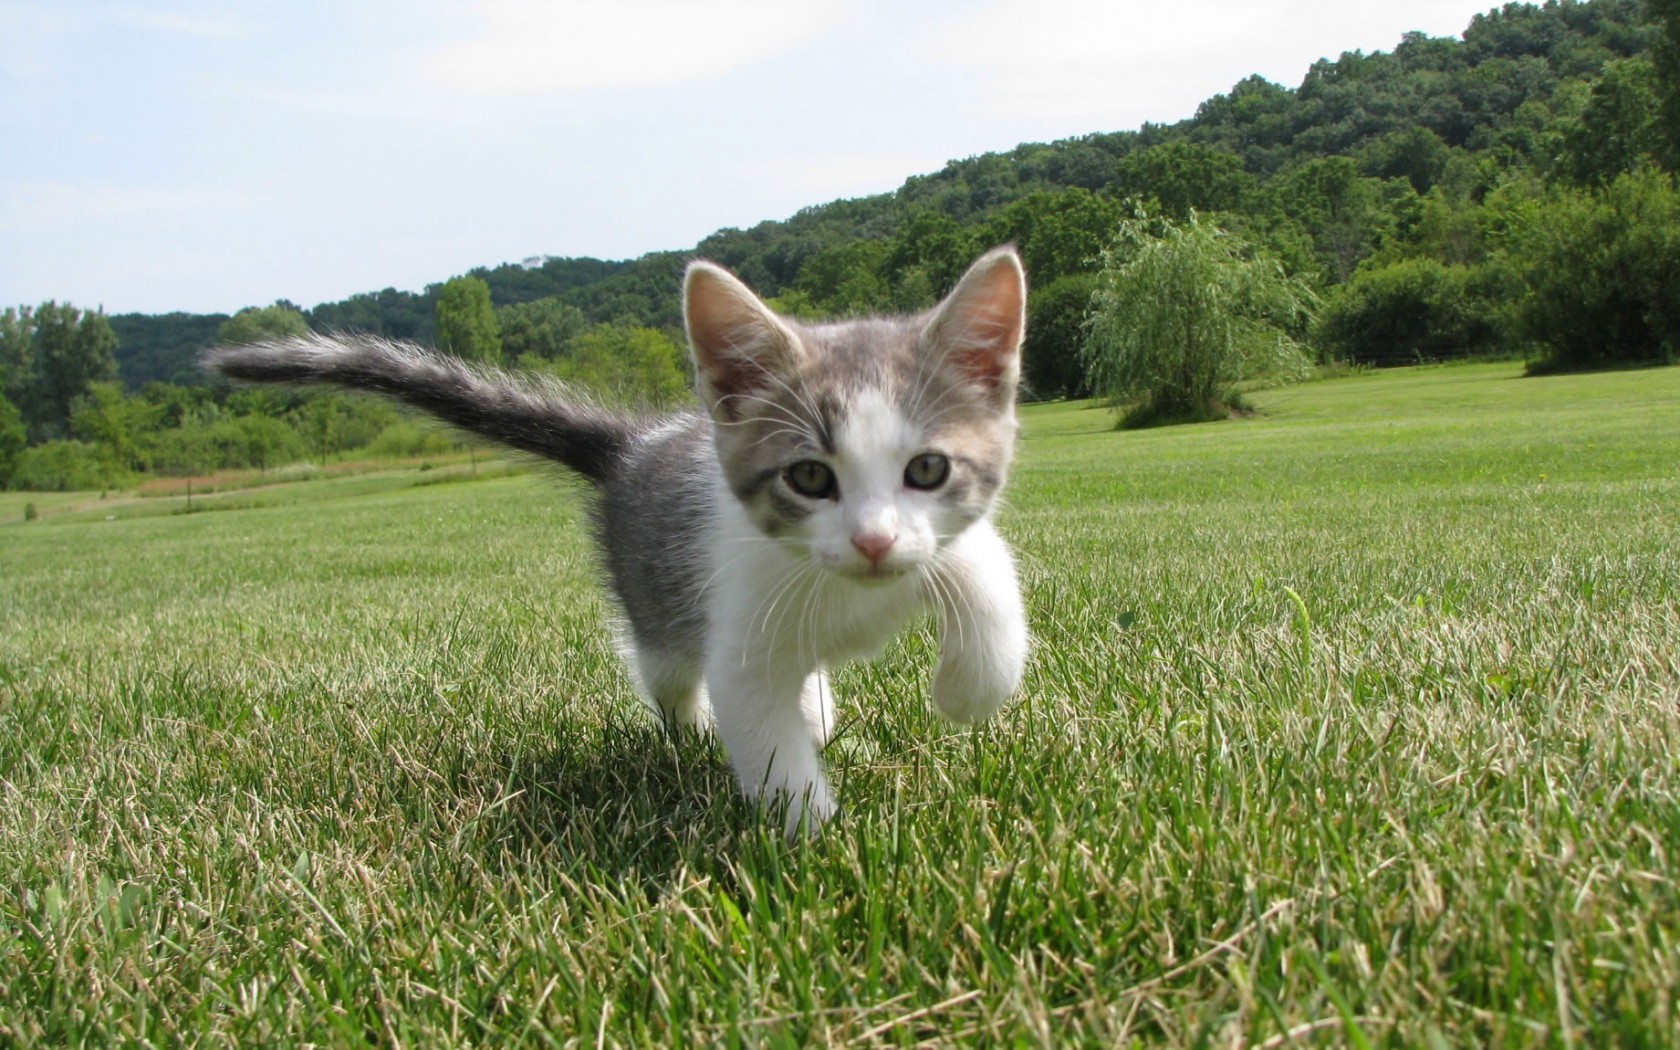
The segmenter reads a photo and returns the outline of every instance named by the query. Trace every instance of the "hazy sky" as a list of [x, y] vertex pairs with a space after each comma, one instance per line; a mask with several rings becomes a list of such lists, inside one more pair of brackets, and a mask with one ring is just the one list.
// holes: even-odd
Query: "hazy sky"
[[388, 286], [414, 290], [473, 268], [543, 254], [619, 258], [690, 246], [715, 229], [786, 217], [803, 206], [890, 190], [957, 157], [1191, 116], [1199, 102], [1254, 72], [1294, 88], [1314, 60], [1349, 50], [1391, 50], [1407, 30], [1456, 37], [1487, 0], [1175, 0], [984, 0], [893, 4], [882, 0], [205, 0], [0, 0], [0, 306], [56, 299], [115, 312], [224, 311], [286, 298], [306, 306]]

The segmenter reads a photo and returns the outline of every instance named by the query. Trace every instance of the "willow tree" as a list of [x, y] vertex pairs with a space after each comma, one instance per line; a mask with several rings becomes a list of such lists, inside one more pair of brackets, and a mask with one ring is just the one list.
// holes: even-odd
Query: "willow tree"
[[1300, 337], [1310, 323], [1317, 299], [1308, 284], [1285, 274], [1280, 264], [1233, 235], [1192, 215], [1183, 221], [1139, 218], [1122, 221], [1113, 245], [1102, 254], [1103, 265], [1087, 322], [1082, 356], [1091, 389], [1118, 407], [1131, 406], [1121, 425], [1204, 420], [1226, 416], [1234, 402], [1234, 383], [1262, 377], [1297, 378], [1311, 366]]

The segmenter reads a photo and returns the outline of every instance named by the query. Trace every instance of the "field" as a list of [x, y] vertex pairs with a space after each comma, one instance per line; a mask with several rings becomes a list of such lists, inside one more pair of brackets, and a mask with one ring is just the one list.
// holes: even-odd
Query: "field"
[[1258, 418], [1125, 434], [1091, 405], [1030, 406], [1002, 530], [1019, 550], [1037, 645], [1020, 701], [977, 733], [943, 727], [925, 704], [935, 639], [927, 623], [837, 679], [845, 725], [829, 753], [845, 811], [818, 841], [792, 847], [735, 798], [720, 750], [701, 738], [669, 742], [639, 706], [611, 647], [576, 487], [543, 474], [398, 471], [229, 492], [195, 500], [71, 497], [0, 497], [0, 1041], [12, 1045], [1129, 1045], [1680, 1045], [1680, 369], [1532, 379], [1504, 363], [1365, 374], [1253, 394]]

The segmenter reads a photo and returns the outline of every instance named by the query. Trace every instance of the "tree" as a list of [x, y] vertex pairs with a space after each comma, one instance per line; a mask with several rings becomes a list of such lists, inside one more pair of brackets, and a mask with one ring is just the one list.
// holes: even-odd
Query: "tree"
[[687, 397], [691, 386], [682, 366], [686, 358], [680, 346], [659, 330], [623, 325], [597, 325], [575, 339], [569, 355], [540, 363], [540, 369], [563, 380], [587, 389], [609, 403], [632, 404], [660, 407], [676, 403]]
[[463, 360], [499, 365], [503, 356], [500, 332], [488, 285], [483, 279], [470, 277], [456, 277], [442, 285], [436, 307], [438, 348]]
[[235, 345], [260, 342], [265, 340], [307, 336], [310, 331], [308, 323], [301, 312], [285, 303], [278, 302], [266, 307], [247, 307], [220, 325], [217, 333], [219, 343]]
[[100, 447], [124, 470], [144, 470], [148, 465], [140, 447], [140, 440], [156, 427], [163, 414], [162, 408], [139, 398], [126, 398], [119, 383], [112, 382], [90, 383], [87, 392], [77, 398], [72, 409], [71, 428], [74, 437]]
[[1098, 256], [1111, 238], [1115, 226], [1130, 213], [1125, 202], [1079, 189], [1056, 192], [1040, 192], [1028, 195], [999, 210], [983, 225], [978, 242], [987, 247], [1007, 243], [1014, 244], [1026, 269], [1031, 286], [1038, 288], [1045, 287], [1070, 274], [1095, 274]]
[[317, 454], [322, 467], [326, 467], [329, 456], [335, 446], [342, 414], [340, 397], [334, 393], [315, 396], [301, 410], [302, 429], [311, 447]]
[[1680, 211], [1680, 190], [1671, 174], [1648, 168], [1616, 178], [1607, 186], [1590, 190], [1554, 189], [1547, 199], [1520, 212], [1507, 236], [1506, 254], [1522, 275], [1528, 289], [1518, 312], [1522, 332], [1543, 351], [1535, 370], [1576, 370], [1630, 363], [1680, 363]]
[[1565, 132], [1562, 165], [1567, 175], [1582, 185], [1606, 182], [1621, 174], [1653, 162], [1665, 150], [1666, 137], [1660, 123], [1655, 66], [1642, 59], [1630, 59], [1606, 64], [1579, 118]]
[[497, 308], [496, 315], [501, 335], [503, 356], [514, 362], [527, 357], [550, 359], [564, 355], [571, 342], [588, 327], [588, 321], [582, 311], [553, 296], [531, 302]]
[[1084, 336], [1085, 322], [1098, 281], [1096, 273], [1073, 273], [1033, 288], [1028, 299], [1028, 322], [1022, 352], [1024, 388], [1036, 398], [1081, 397], [1088, 394], [1087, 379], [1080, 352]]
[[1670, 170], [1680, 170], [1680, 0], [1646, 0], [1646, 10], [1660, 22], [1661, 33], [1652, 49], [1651, 56], [1661, 116], [1659, 127], [1665, 138], [1663, 161]]
[[1309, 364], [1298, 337], [1310, 322], [1316, 299], [1308, 285], [1286, 275], [1279, 263], [1193, 214], [1186, 221], [1130, 219], [1121, 224], [1114, 246], [1106, 252], [1083, 350], [1091, 389], [1118, 406], [1138, 397], [1143, 402], [1122, 420], [1123, 425], [1212, 419], [1226, 415], [1234, 382], [1262, 376], [1297, 377]]
[[1481, 292], [1474, 269], [1447, 265], [1430, 258], [1415, 258], [1361, 271], [1338, 288], [1329, 296], [1316, 328], [1315, 341], [1340, 360], [1372, 365], [1394, 365], [1461, 357], [1499, 349], [1499, 327], [1493, 306]]
[[241, 452], [245, 461], [265, 473], [268, 466], [275, 462], [279, 453], [285, 449], [292, 437], [292, 432], [281, 420], [265, 415], [247, 415], [234, 421], [237, 429]]
[[0, 488], [10, 480], [19, 455], [27, 445], [27, 433], [20, 410], [4, 395], [0, 393]]
[[1255, 178], [1244, 170], [1241, 158], [1224, 150], [1182, 141], [1174, 141], [1129, 155], [1118, 163], [1115, 184], [1121, 194], [1157, 201], [1165, 215], [1183, 217], [1194, 211], [1234, 210], [1242, 205], [1257, 183]]
[[1361, 152], [1362, 167], [1368, 174], [1383, 178], [1405, 178], [1419, 195], [1428, 193], [1446, 170], [1452, 151], [1435, 132], [1426, 127], [1414, 125], [1370, 141]]
[[0, 315], [0, 395], [6, 396], [21, 409], [26, 399], [32, 397], [35, 372], [35, 356], [33, 344], [34, 324], [32, 307], [24, 306], [17, 308], [7, 308]]
[[102, 311], [84, 312], [73, 306], [49, 301], [34, 311], [33, 350], [34, 361], [33, 390], [29, 403], [19, 405], [27, 414], [33, 408], [33, 418], [29, 419], [32, 439], [41, 440], [66, 437], [70, 430], [71, 408], [76, 399], [87, 392], [91, 383], [113, 379], [116, 375], [115, 357], [116, 337]]
[[810, 258], [801, 269], [796, 287], [818, 311], [831, 316], [867, 312], [892, 307], [891, 290], [883, 275], [888, 244], [878, 240], [858, 240], [823, 249]]
[[1338, 283], [1349, 278], [1362, 260], [1380, 245], [1394, 227], [1394, 216], [1388, 200], [1388, 188], [1382, 180], [1360, 176], [1357, 164], [1351, 158], [1339, 156], [1313, 160], [1280, 176], [1268, 186], [1277, 207], [1285, 215], [1304, 224], [1312, 234], [1323, 271], [1329, 283]]
[[883, 276], [893, 284], [896, 308], [903, 310], [919, 310], [930, 306], [961, 277], [977, 252], [972, 228], [965, 229], [947, 214], [929, 209], [918, 212], [906, 221], [890, 244], [883, 265]]

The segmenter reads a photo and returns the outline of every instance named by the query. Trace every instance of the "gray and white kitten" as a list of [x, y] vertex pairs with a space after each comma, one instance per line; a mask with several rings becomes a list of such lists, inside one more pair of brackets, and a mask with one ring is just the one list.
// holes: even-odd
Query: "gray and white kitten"
[[995, 712], [1020, 684], [1028, 642], [1013, 560], [990, 520], [1011, 461], [1027, 288], [1019, 258], [1005, 247], [980, 257], [941, 304], [921, 316], [808, 324], [777, 315], [729, 272], [703, 261], [687, 267], [683, 305], [703, 410], [639, 419], [595, 408], [558, 387], [373, 337], [315, 335], [208, 351], [203, 363], [226, 376], [247, 381], [332, 384], [391, 396], [495, 441], [561, 462], [597, 485], [596, 534], [629, 628], [627, 646], [640, 686], [668, 723], [716, 728], [746, 795], [785, 803], [789, 834], [818, 828], [837, 808], [818, 753], [836, 726], [825, 667], [874, 654], [911, 618], [931, 609], [941, 621], [941, 658], [931, 689], [936, 708], [951, 721], [974, 724]]

